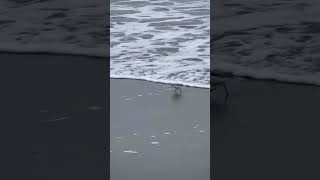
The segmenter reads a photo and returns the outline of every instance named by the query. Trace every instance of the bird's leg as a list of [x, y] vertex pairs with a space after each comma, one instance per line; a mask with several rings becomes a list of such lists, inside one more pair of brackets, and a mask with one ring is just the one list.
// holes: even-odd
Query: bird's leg
[[228, 90], [225, 83], [223, 81], [223, 86], [226, 94], [225, 97], [225, 103], [227, 101], [229, 94]]
[[225, 83], [223, 83], [223, 87], [224, 87], [227, 98], [229, 95], [229, 93]]

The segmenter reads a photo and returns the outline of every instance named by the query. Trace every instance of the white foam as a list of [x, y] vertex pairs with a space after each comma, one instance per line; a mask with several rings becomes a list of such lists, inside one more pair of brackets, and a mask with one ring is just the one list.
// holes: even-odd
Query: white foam
[[[169, 2], [173, 5], [161, 5], [150, 2], [144, 6], [139, 6], [129, 5], [124, 2], [119, 2], [111, 3], [111, 10], [118, 11], [116, 10], [125, 11], [131, 10], [136, 12], [129, 14], [111, 14], [111, 22], [112, 26], [111, 31], [111, 64], [110, 77], [115, 78], [121, 78], [138, 79], [150, 81], [174, 84], [178, 83], [183, 85], [196, 87], [209, 88], [209, 83], [210, 77], [209, 73], [210, 61], [210, 51], [209, 47], [210, 41], [209, 33], [210, 19], [209, 10], [210, 0], [192, 0], [183, 2], [173, 1], [160, 1], [163, 2]], [[208, 14], [189, 14], [199, 9]], [[154, 11], [158, 8], [166, 8], [168, 11]]]
[[[1, 21], [8, 22], [0, 28], [0, 52], [27, 53], [45, 53], [79, 55], [98, 57], [111, 57], [111, 78], [121, 78], [138, 79], [166, 83], [177, 83], [189, 86], [205, 88], [209, 88], [209, 70], [210, 63], [209, 56], [209, 31], [210, 19], [209, 10], [210, 0], [193, 0], [184, 2], [174, 1], [158, 1], [173, 3], [173, 6], [152, 4], [157, 2], [146, 1], [150, 5], [137, 7], [118, 1], [111, 2], [111, 10], [134, 10], [138, 13], [118, 15], [111, 14], [111, 43], [121, 43], [112, 47], [109, 55], [107, 49], [108, 38], [105, 15], [106, 11], [104, 2], [99, 0], [88, 1], [84, 0], [69, 0], [67, 4], [62, 0], [53, 0], [49, 1], [0, 1]], [[171, 23], [175, 21], [180, 22], [185, 21], [187, 25], [195, 27], [191, 28], [173, 27], [173, 29], [161, 30], [150, 23]], [[180, 49], [176, 52], [163, 51], [169, 55], [167, 56], [155, 51], [158, 48], [176, 48]], [[115, 16], [119, 18], [132, 18], [132, 22], [115, 23]], [[189, 14], [194, 11], [198, 9], [205, 9], [209, 14]], [[182, 60], [186, 58], [202, 59], [200, 61], [194, 61]], [[174, 38], [185, 38], [186, 42], [179, 42]], [[159, 11], [153, 10], [162, 7], [170, 11]], [[133, 41], [129, 40], [125, 41], [121, 38], [133, 38], [137, 39]], [[149, 58], [143, 59], [145, 53]], [[154, 18], [168, 18], [158, 20]], [[153, 22], [147, 22], [153, 19]], [[195, 51], [201, 49], [203, 51]]]
[[[129, 79], [144, 80], [158, 83], [173, 84], [179, 84], [185, 86], [201, 88], [210, 88], [210, 85], [205, 84], [197, 83], [196, 82], [192, 83], [185, 82], [181, 80], [173, 80], [159, 79], [151, 77], [142, 77], [131, 75], [110, 75], [111, 78], [120, 79]], [[172, 88], [168, 88], [167, 90], [172, 90]]]

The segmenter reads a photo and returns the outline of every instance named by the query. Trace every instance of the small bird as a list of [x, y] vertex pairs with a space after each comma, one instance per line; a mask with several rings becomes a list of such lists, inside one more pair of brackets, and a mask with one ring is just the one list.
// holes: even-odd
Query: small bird
[[174, 89], [175, 94], [180, 96], [182, 92], [182, 88], [180, 87], [183, 86], [178, 84], [174, 84], [170, 86]]

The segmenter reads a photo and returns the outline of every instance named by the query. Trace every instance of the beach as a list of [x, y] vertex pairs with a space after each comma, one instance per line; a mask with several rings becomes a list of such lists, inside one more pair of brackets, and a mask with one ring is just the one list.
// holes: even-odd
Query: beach
[[224, 93], [222, 89], [218, 89], [215, 93], [215, 102], [211, 101], [211, 130], [215, 134], [211, 138], [213, 159], [213, 167], [215, 172], [214, 179], [218, 180], [241, 179], [319, 179], [318, 171], [314, 165], [319, 161], [319, 150], [317, 143], [320, 136], [319, 128], [320, 87], [298, 84], [282, 83], [274, 81], [267, 81], [236, 77], [226, 77], [221, 79], [226, 82], [230, 93], [227, 103], [224, 102]]
[[[210, 179], [210, 95], [209, 87], [210, 59], [209, 45], [210, 27], [210, 11], [209, 7], [210, 1], [206, 0], [192, 0], [184, 1], [168, 0], [142, 1], [112, 0], [110, 4], [110, 75], [111, 79], [110, 88], [110, 179], [115, 180], [191, 180], [198, 179], [205, 180]], [[177, 84], [182, 85], [182, 95], [176, 94], [170, 84]]]
[[164, 179], [169, 180], [206, 179], [210, 178], [210, 106], [209, 89], [189, 87], [182, 87], [182, 92], [181, 96], [175, 95], [169, 84], [156, 83], [147, 81], [123, 79], [110, 79], [110, 86], [110, 170], [110, 179], [115, 180], [121, 180], [125, 179], [136, 180], [147, 180], [151, 179], [156, 180]]
[[2, 137], [6, 137], [1, 145], [3, 154], [2, 163], [6, 164], [6, 169], [3, 175], [8, 179], [44, 179], [48, 180], [81, 179], [106, 179], [109, 175], [107, 171], [109, 162], [107, 149], [109, 142], [108, 131], [109, 127], [106, 102], [108, 102], [109, 89], [106, 85], [108, 81], [105, 58], [94, 58], [90, 57], [46, 54], [16, 54], [0, 53], [1, 63], [1, 103], [3, 109], [1, 115], [2, 129]]
[[217, 0], [212, 5], [212, 19], [211, 36], [212, 44], [210, 71], [230, 76], [222, 78], [229, 89], [229, 97], [225, 104], [223, 88], [219, 88], [213, 95], [215, 100], [211, 105], [212, 130], [215, 136], [211, 140], [214, 153], [213, 164], [216, 180], [243, 179], [249, 180], [254, 179], [319, 179], [318, 171], [315, 165], [319, 160], [319, 148], [315, 145], [320, 136], [318, 128], [320, 124], [319, 117], [320, 96], [319, 53], [319, 20], [314, 18], [318, 16], [320, 3], [314, 0], [270, 1], [265, 2], [254, 0], [231, 0], [221, 1]]

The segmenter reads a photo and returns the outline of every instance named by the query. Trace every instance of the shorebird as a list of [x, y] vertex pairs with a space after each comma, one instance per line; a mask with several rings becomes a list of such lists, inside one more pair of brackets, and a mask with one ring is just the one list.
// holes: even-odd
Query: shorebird
[[[232, 77], [232, 75], [222, 72], [216, 71], [211, 71], [210, 74], [210, 86], [211, 84], [210, 92], [215, 91], [219, 86], [223, 88], [225, 92], [225, 102], [226, 102], [229, 96], [229, 92], [226, 84], [225, 81], [223, 81], [223, 78], [228, 77]], [[222, 79], [219, 79], [219, 77], [222, 78]]]
[[174, 89], [175, 94], [180, 96], [182, 92], [182, 87], [181, 89], [182, 85], [177, 84], [174, 84], [170, 86]]
[[229, 94], [226, 84], [224, 81], [219, 81], [213, 80], [211, 83], [211, 85], [214, 87], [211, 87], [210, 91], [213, 92], [211, 91], [215, 91], [218, 86], [222, 86], [224, 88], [225, 94], [225, 101], [227, 101]]

